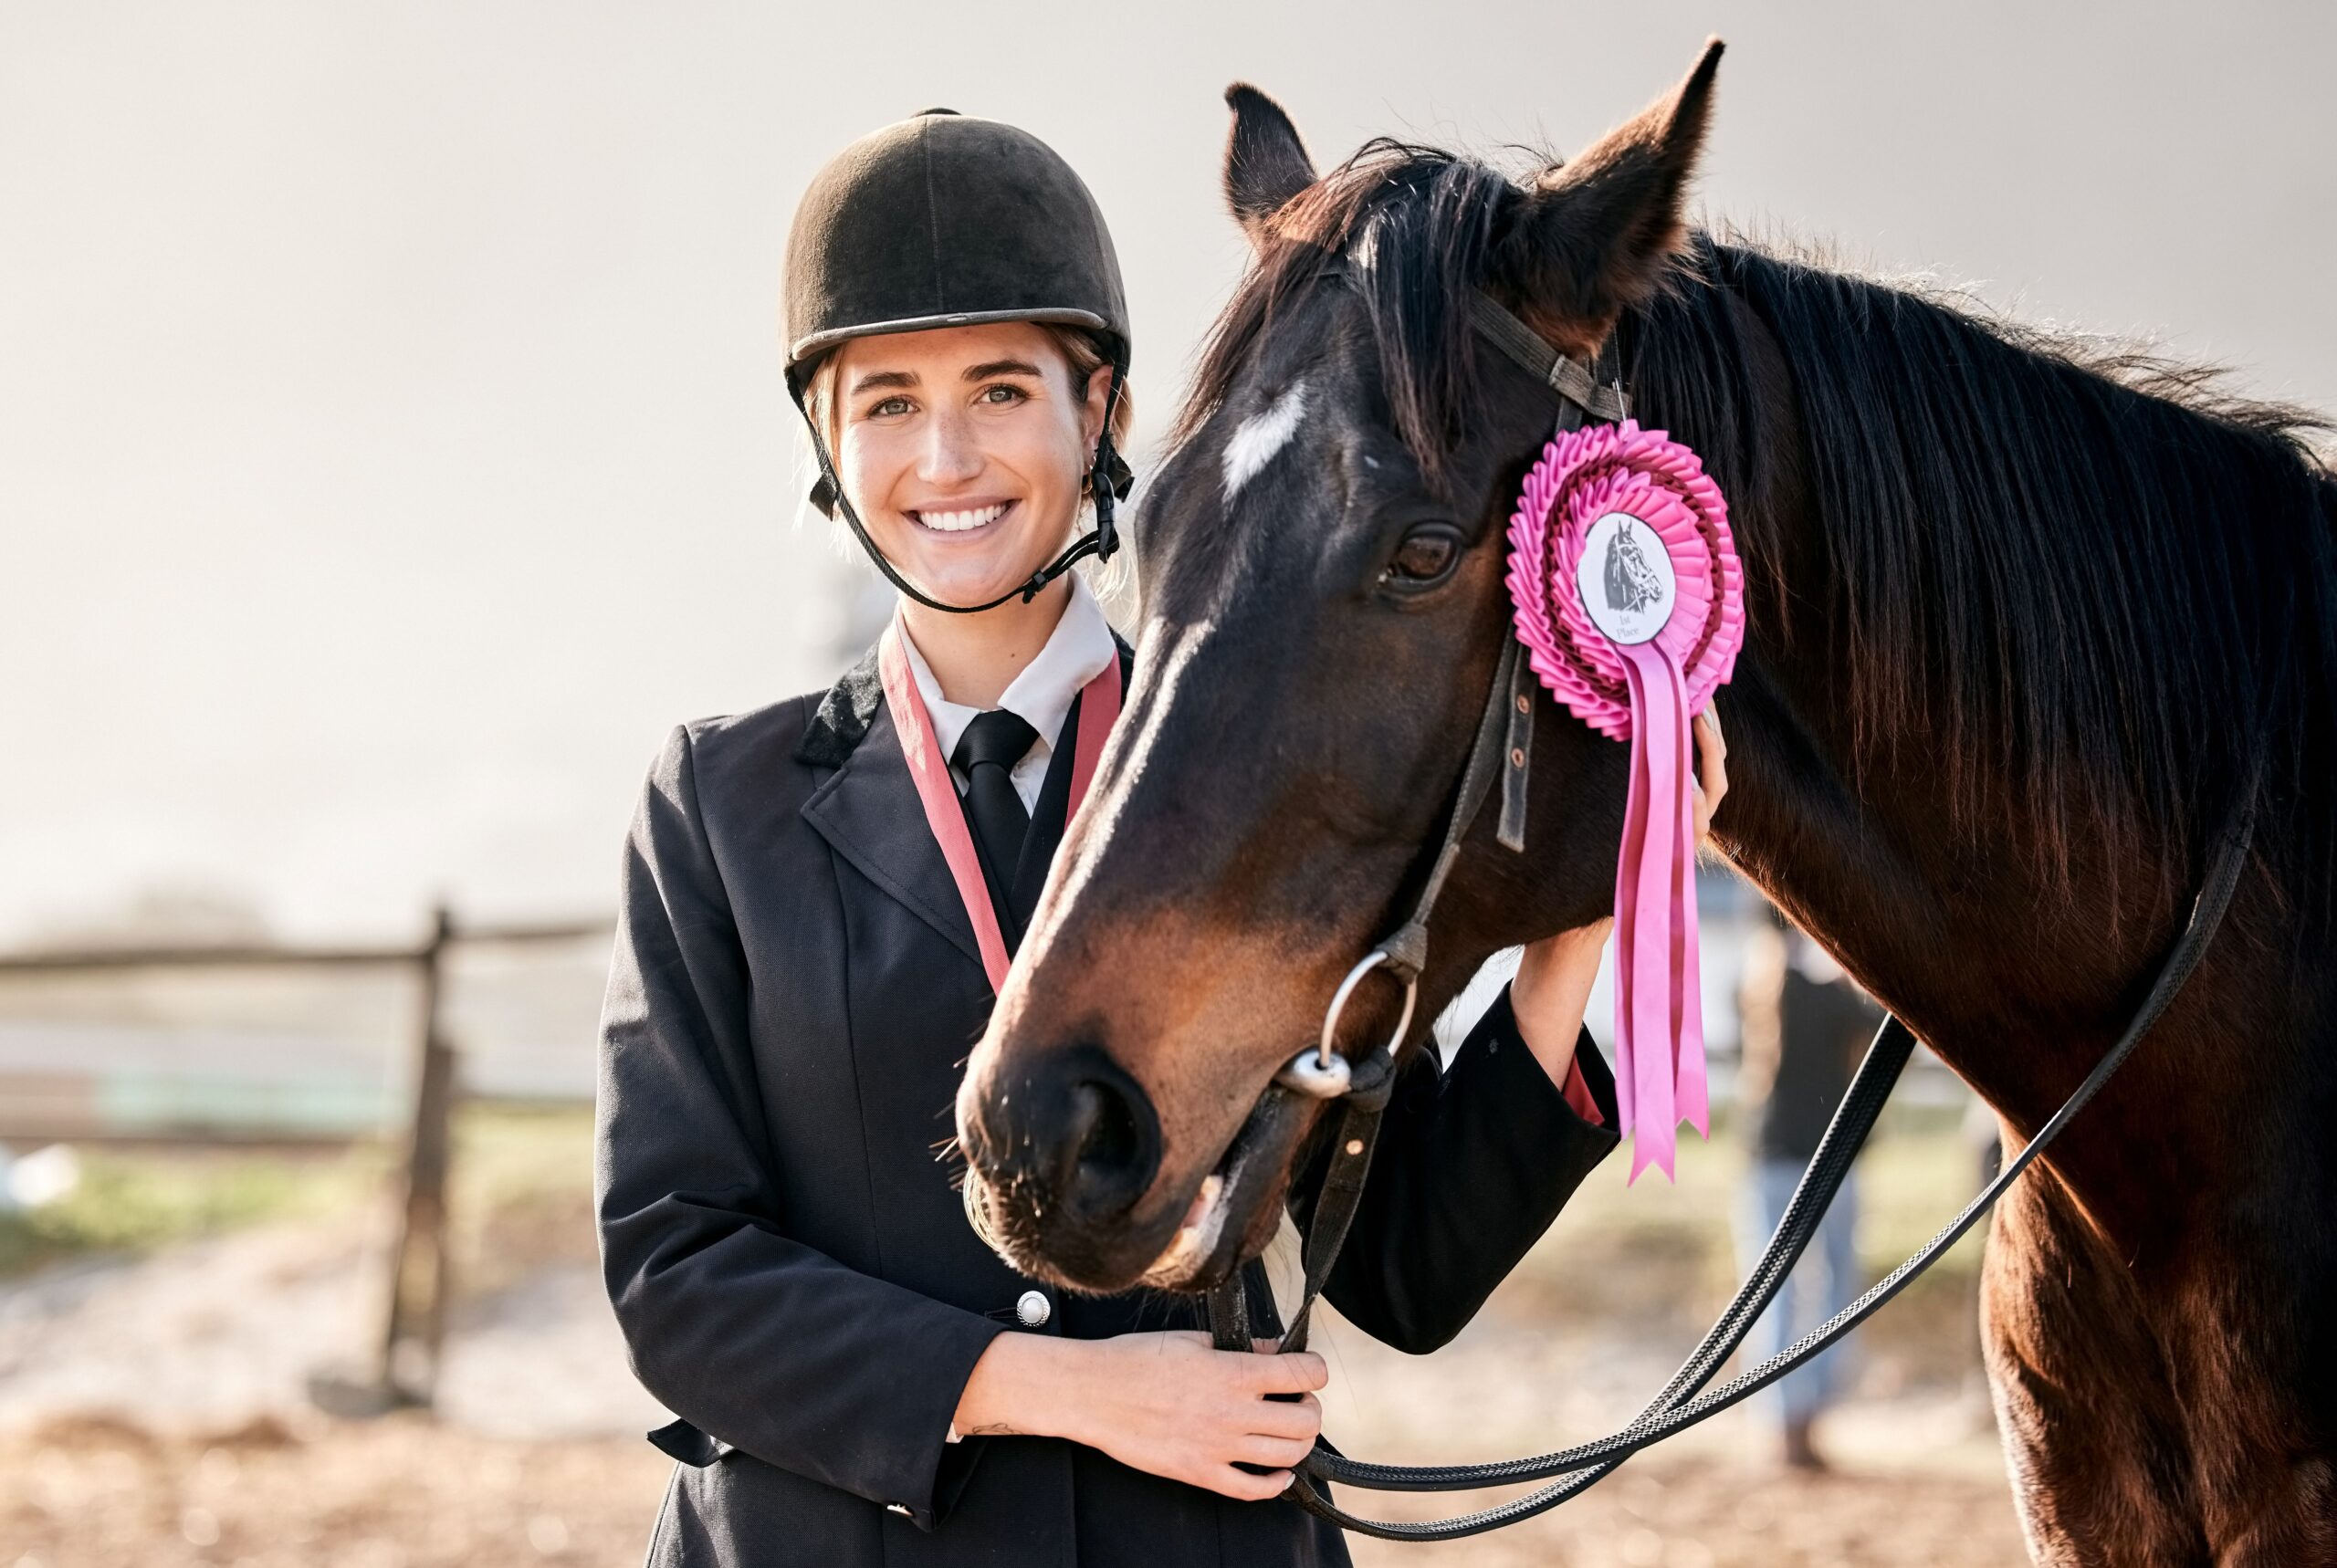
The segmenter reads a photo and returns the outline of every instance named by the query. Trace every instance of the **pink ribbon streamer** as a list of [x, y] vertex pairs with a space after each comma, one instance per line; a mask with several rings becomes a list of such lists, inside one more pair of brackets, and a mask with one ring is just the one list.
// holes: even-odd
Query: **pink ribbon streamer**
[[[1709, 1108], [1701, 1005], [1691, 718], [1729, 678], [1743, 639], [1742, 580], [1723, 498], [1691, 449], [1629, 420], [1560, 434], [1528, 475], [1511, 521], [1509, 580], [1518, 635], [1541, 682], [1585, 723], [1630, 746], [1630, 779], [1616, 888], [1615, 1042], [1619, 1124], [1635, 1140], [1630, 1180], [1651, 1165], [1674, 1174], [1677, 1126], [1683, 1120], [1709, 1136]], [[1649, 528], [1672, 573], [1673, 596], [1668, 619], [1646, 642], [1620, 643], [1603, 632], [1580, 599], [1577, 574], [1596, 521], [1619, 511]]]
[[1709, 1136], [1699, 977], [1692, 801], [1685, 772], [1692, 767], [1685, 686], [1677, 664], [1658, 643], [1622, 646], [1633, 716], [1630, 782], [1617, 884], [1616, 986], [1619, 1053], [1629, 1068], [1618, 1085], [1621, 1129], [1634, 1139], [1630, 1181], [1651, 1164], [1673, 1175], [1676, 1124], [1684, 1119]]

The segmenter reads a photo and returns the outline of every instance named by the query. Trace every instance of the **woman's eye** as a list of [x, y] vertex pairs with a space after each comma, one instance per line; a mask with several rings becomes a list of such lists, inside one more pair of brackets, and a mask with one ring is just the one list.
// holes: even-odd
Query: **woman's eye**
[[1462, 543], [1458, 530], [1449, 524], [1430, 524], [1413, 528], [1400, 541], [1381, 575], [1381, 582], [1388, 586], [1412, 590], [1435, 584], [1449, 575], [1461, 559]]
[[978, 401], [993, 404], [1003, 404], [1022, 401], [1026, 395], [1021, 389], [1007, 383], [995, 383], [983, 389]]
[[888, 397], [868, 410], [868, 417], [875, 418], [889, 417], [907, 413], [909, 405], [907, 399], [900, 397]]

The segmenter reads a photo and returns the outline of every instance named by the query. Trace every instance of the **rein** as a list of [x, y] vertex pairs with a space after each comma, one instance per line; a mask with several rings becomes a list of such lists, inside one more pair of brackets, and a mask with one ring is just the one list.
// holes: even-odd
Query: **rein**
[[[1518, 1460], [1443, 1467], [1387, 1466], [1348, 1459], [1319, 1437], [1284, 1495], [1314, 1515], [1351, 1531], [1389, 1541], [1436, 1542], [1471, 1536], [1531, 1518], [1580, 1493], [1635, 1454], [1729, 1407], [1805, 1364], [1850, 1333], [1947, 1251], [2061, 1133], [2132, 1053], [2193, 974], [2224, 918], [2251, 848], [2263, 747], [2259, 742], [2184, 929], [2116, 1042], [2019, 1153], [1929, 1241], [1844, 1310], [1779, 1354], [1709, 1390], [1705, 1387], [1779, 1291], [1821, 1222], [1912, 1053], [1916, 1037], [1894, 1016], [1885, 1017], [1762, 1256], [1707, 1334], [1661, 1391], [1627, 1427], [1597, 1441]], [[1302, 1253], [1304, 1289], [1280, 1348], [1304, 1349], [1311, 1313], [1357, 1213], [1394, 1076], [1394, 1057], [1410, 1033], [1427, 955], [1428, 922], [1465, 838], [1498, 777], [1503, 794], [1497, 841], [1522, 852], [1535, 678], [1514, 635], [1508, 632], [1435, 860], [1406, 921], [1349, 971], [1327, 1007], [1320, 1040], [1284, 1068], [1266, 1092], [1342, 1101], [1340, 1124]], [[1559, 429], [1623, 417], [1629, 407], [1619, 383], [1600, 384], [1591, 368], [1557, 352], [1504, 308], [1479, 295], [1473, 324], [1493, 344], [1560, 396]], [[1497, 1506], [1437, 1521], [1411, 1522], [1364, 1519], [1339, 1509], [1329, 1494], [1333, 1481], [1378, 1491], [1455, 1491], [1553, 1479], [1550, 1485]], [[1401, 1018], [1389, 1040], [1354, 1061], [1336, 1051], [1337, 1026], [1351, 992], [1374, 970], [1384, 970], [1404, 988]], [[1254, 1350], [1239, 1273], [1208, 1295], [1212, 1340], [1221, 1351]]]

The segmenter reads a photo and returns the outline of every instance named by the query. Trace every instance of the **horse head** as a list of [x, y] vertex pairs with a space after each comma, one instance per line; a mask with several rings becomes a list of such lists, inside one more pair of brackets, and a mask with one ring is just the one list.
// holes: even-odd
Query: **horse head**
[[[1264, 1247], [1324, 1103], [1266, 1093], [1277, 1072], [1315, 1039], [1334, 988], [1395, 920], [1444, 828], [1511, 612], [1504, 583], [1507, 511], [1556, 413], [1551, 393], [1472, 339], [1471, 303], [1487, 293], [1565, 353], [1594, 354], [1624, 312], [1656, 293], [1684, 232], [1681, 206], [1704, 131], [1720, 48], [1715, 41], [1678, 89], [1571, 162], [1517, 184], [1482, 164], [1379, 142], [1319, 179], [1289, 118], [1254, 89], [1236, 85], [1223, 174], [1231, 208], [1254, 244], [1253, 267], [1217, 328], [1190, 402], [1134, 530], [1144, 601], [1135, 677], [1120, 723], [961, 1090], [958, 1118], [971, 1200], [1017, 1267], [1076, 1289], [1204, 1288]], [[1533, 875], [1481, 820], [1463, 846], [1438, 914], [1405, 1050], [1491, 953], [1608, 914], [1626, 793], [1627, 749], [1571, 723], [1536, 725], [1532, 768]], [[1388, 1039], [1402, 1009], [1395, 985], [1366, 979], [1341, 1016], [1338, 1049], [1358, 1056]]]

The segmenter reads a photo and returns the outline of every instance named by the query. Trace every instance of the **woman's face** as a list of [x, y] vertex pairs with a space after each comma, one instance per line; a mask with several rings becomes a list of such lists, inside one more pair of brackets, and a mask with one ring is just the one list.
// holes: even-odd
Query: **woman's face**
[[1084, 386], [1073, 386], [1071, 366], [1049, 332], [1035, 324], [1011, 321], [848, 340], [839, 350], [834, 392], [838, 418], [836, 461], [842, 486], [876, 544], [905, 576], [946, 603], [982, 603], [1022, 585], [1062, 549], [1077, 512], [1085, 468], [1102, 427], [1109, 371], [1099, 368]]

